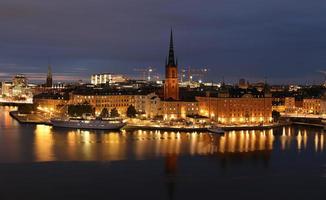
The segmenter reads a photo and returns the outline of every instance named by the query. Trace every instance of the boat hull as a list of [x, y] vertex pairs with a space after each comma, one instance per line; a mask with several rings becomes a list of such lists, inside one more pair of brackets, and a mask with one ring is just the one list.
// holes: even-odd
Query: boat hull
[[210, 131], [208, 132], [219, 134], [224, 134], [224, 130], [219, 128], [214, 129], [216, 128], [211, 128], [207, 130]]
[[104, 130], [119, 130], [126, 125], [125, 123], [121, 122], [117, 123], [113, 123], [109, 121], [93, 120], [94, 121], [80, 120], [66, 120], [68, 121], [62, 120], [58, 120], [52, 119], [51, 122], [52, 126], [55, 127], [68, 128], [85, 129]]

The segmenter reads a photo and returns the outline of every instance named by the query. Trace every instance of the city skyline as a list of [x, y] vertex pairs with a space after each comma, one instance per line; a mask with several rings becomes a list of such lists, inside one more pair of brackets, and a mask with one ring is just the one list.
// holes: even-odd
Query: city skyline
[[168, 30], [173, 27], [176, 40], [175, 45], [180, 67], [191, 66], [195, 68], [208, 67], [211, 71], [208, 81], [221, 81], [222, 77], [233, 82], [241, 78], [258, 81], [267, 78], [268, 82], [275, 83], [322, 83], [325, 77], [318, 71], [323, 71], [326, 65], [325, 50], [326, 41], [323, 36], [326, 32], [323, 26], [326, 16], [324, 12], [325, 4], [319, 0], [313, 2], [299, 1], [285, 1], [261, 2], [254, 0], [243, 2], [236, 0], [229, 2], [221, 2], [210, 1], [203, 3], [192, 1], [167, 2], [155, 4], [145, 0], [136, 3], [130, 1], [114, 2], [98, 1], [94, 3], [87, 1], [58, 1], [54, 4], [50, 2], [38, 1], [5, 1], [1, 3], [0, 23], [4, 31], [0, 33], [2, 46], [0, 50], [0, 79], [8, 78], [18, 73], [29, 75], [33, 79], [46, 76], [47, 68], [47, 58], [51, 57], [53, 68], [54, 80], [89, 79], [91, 74], [104, 72], [123, 73], [129, 75], [133, 75], [133, 68], [153, 66], [162, 74], [166, 55], [168, 48], [167, 43], [169, 36]]

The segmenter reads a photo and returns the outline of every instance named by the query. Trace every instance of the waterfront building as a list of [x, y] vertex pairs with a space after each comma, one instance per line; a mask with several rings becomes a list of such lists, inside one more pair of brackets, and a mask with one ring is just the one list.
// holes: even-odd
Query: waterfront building
[[303, 99], [303, 113], [308, 114], [320, 114], [321, 112], [321, 99], [319, 98], [307, 98]]
[[23, 75], [22, 74], [18, 74], [13, 77], [12, 82], [2, 82], [1, 90], [2, 98], [5, 98], [7, 102], [8, 101], [23, 101], [28, 100], [26, 101], [31, 101], [32, 96], [32, 92], [31, 88], [28, 84], [27, 82], [27, 78]]
[[263, 124], [272, 122], [272, 100], [271, 95], [265, 92], [260, 92], [256, 90], [252, 90], [249, 92], [242, 89], [234, 89], [231, 91], [225, 90], [227, 89], [222, 89], [217, 96], [212, 96], [208, 93], [205, 97], [196, 97], [199, 105], [199, 114], [208, 117], [217, 122], [221, 124], [229, 125], [234, 124]]
[[40, 110], [53, 113], [64, 113], [66, 110], [65, 106], [68, 104], [69, 100], [69, 96], [68, 94], [50, 93], [42, 93], [40, 94], [34, 95], [33, 100], [33, 102], [37, 107]]
[[93, 74], [91, 77], [91, 83], [95, 85], [105, 84], [122, 83], [127, 82], [128, 80], [125, 76], [117, 74], [107, 73], [104, 73], [100, 74]]
[[162, 104], [161, 100], [158, 95], [152, 93], [152, 94], [149, 95], [149, 98], [146, 98], [145, 105], [145, 114], [147, 118], [153, 118], [162, 116]]
[[2, 93], [2, 97], [8, 97], [12, 96], [12, 91], [11, 89], [13, 85], [13, 83], [8, 81], [4, 81], [6, 82], [2, 82], [2, 90], [1, 88]]
[[70, 99], [69, 104], [78, 104], [89, 103], [94, 109], [95, 107], [95, 114], [98, 116], [105, 107], [109, 112], [111, 109], [116, 108], [121, 116], [125, 116], [127, 111], [128, 107], [132, 105], [134, 106], [135, 104], [135, 100], [134, 95], [124, 94], [115, 93], [107, 94], [93, 94], [73, 93], [70, 95]]
[[323, 116], [326, 116], [326, 99], [324, 95], [321, 99], [321, 100], [320, 104], [321, 102], [320, 107], [320, 111]]
[[292, 113], [296, 111], [295, 97], [285, 97], [284, 104], [285, 110], [283, 110], [287, 113]]
[[189, 116], [199, 115], [198, 114], [199, 109], [198, 106], [198, 102], [194, 101], [186, 102], [188, 101], [162, 101], [162, 109], [163, 119], [166, 120], [185, 119]]
[[140, 115], [141, 113], [144, 117], [148, 118], [152, 118], [163, 115], [162, 114], [161, 111], [161, 101], [159, 97], [154, 93], [156, 92], [152, 92], [148, 94], [146, 93], [142, 94], [138, 94], [134, 95], [135, 108]]

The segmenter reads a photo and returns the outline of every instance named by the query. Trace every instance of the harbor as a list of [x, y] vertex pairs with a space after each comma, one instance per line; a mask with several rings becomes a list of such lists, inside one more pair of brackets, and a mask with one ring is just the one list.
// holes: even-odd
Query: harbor
[[[286, 126], [295, 125], [311, 126], [313, 127], [322, 128], [325, 126], [320, 120], [319, 123], [311, 122], [307, 119], [303, 122], [299, 120], [290, 120], [283, 118], [282, 122], [278, 123], [269, 124], [263, 125], [256, 125], [252, 126], [248, 125], [232, 125], [228, 126], [222, 125], [217, 126], [226, 131], [239, 130], [264, 130]], [[210, 130], [210, 126], [202, 127], [204, 126], [194, 126], [190, 127], [180, 126], [174, 126], [151, 124], [150, 126], [149, 124], [141, 125], [141, 121], [140, 123], [128, 123], [124, 126], [120, 128], [127, 130], [151, 130], [174, 131], [183, 131], [188, 132], [186, 131], [199, 132], [206, 132]], [[18, 111], [11, 111], [9, 115], [20, 123], [25, 124], [39, 124], [48, 125], [52, 126], [51, 117], [43, 113], [33, 114], [19, 114]], [[101, 129], [95, 127], [92, 129]]]

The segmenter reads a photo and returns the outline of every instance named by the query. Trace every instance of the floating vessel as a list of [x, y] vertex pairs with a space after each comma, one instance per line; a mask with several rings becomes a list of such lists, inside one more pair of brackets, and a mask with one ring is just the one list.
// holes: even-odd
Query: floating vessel
[[114, 119], [116, 118], [110, 119], [93, 119], [73, 118], [54, 118], [50, 120], [53, 127], [71, 128], [86, 129], [110, 130], [118, 130], [125, 126], [126, 124], [120, 119]]
[[212, 127], [207, 129], [209, 132], [219, 134], [223, 134], [224, 132], [224, 130], [222, 128], [218, 127]]

